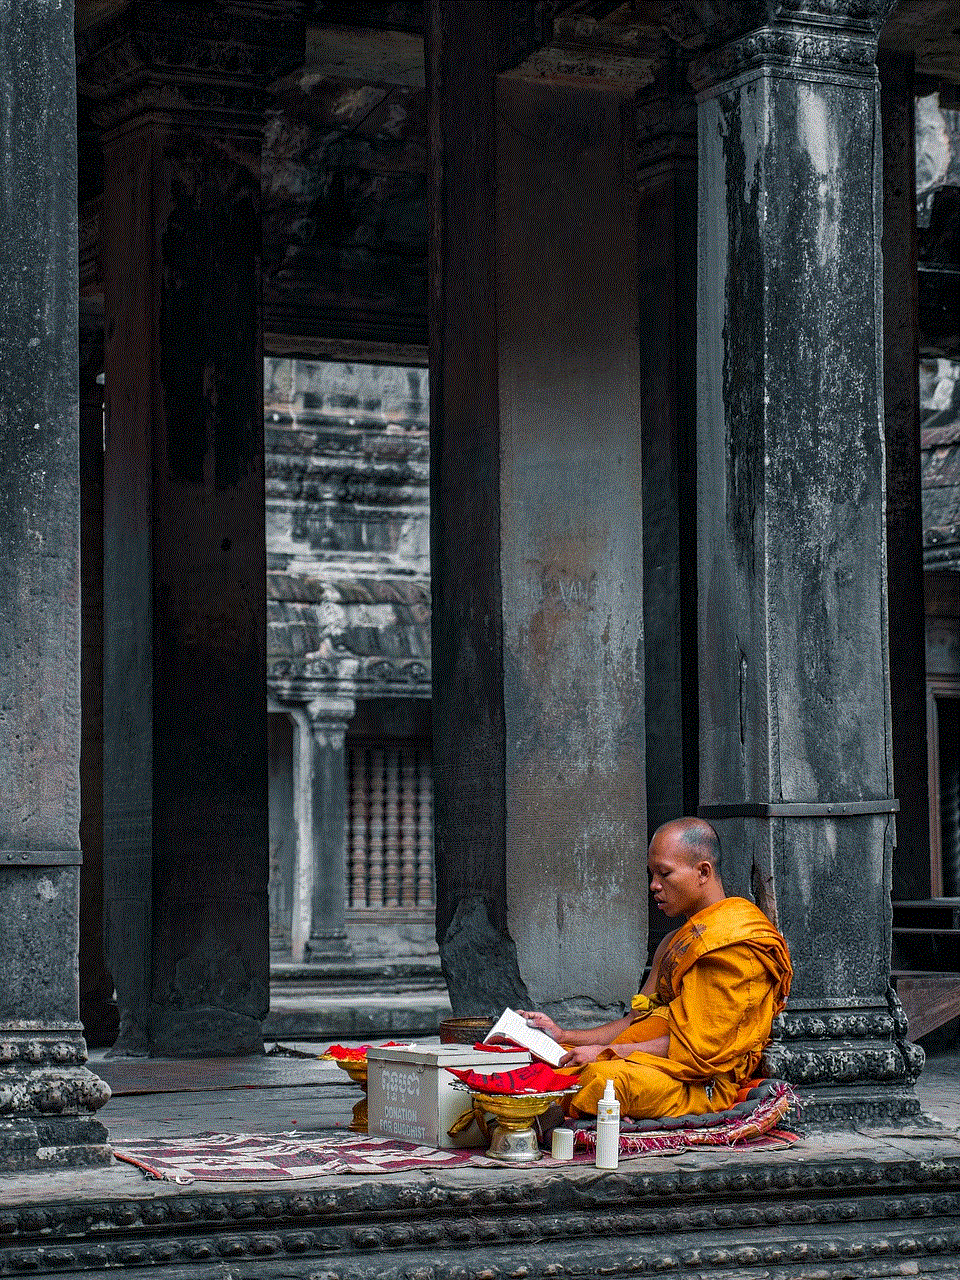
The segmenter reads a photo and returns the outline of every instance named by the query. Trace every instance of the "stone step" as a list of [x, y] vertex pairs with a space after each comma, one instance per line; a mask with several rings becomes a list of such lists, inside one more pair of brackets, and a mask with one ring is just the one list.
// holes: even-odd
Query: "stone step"
[[408, 983], [427, 986], [434, 985], [440, 988], [445, 986], [439, 959], [418, 958], [404, 961], [384, 961], [360, 959], [355, 961], [305, 962], [275, 961], [271, 963], [271, 983], [275, 985], [293, 982], [309, 981], [333, 987], [339, 985], [353, 986], [368, 983]]
[[493, 1280], [669, 1275], [679, 1280], [850, 1280], [855, 1277], [956, 1276], [960, 1233], [960, 1164], [955, 1143], [901, 1138], [893, 1145], [861, 1138], [862, 1150], [839, 1157], [811, 1146], [778, 1152], [709, 1152], [625, 1163], [616, 1174], [599, 1174], [593, 1167], [469, 1168], [384, 1176], [320, 1177], [292, 1184], [178, 1187], [159, 1183], [128, 1186], [122, 1195], [70, 1191], [58, 1198], [24, 1188], [0, 1204], [0, 1272], [5, 1276], [115, 1274], [126, 1267], [170, 1280], [229, 1276], [237, 1280], [291, 1280], [295, 1277], [366, 1280]]
[[271, 1008], [264, 1025], [264, 1037], [282, 1040], [363, 1039], [374, 1037], [436, 1035], [441, 1019], [450, 1015], [451, 1009], [446, 990], [398, 991], [385, 987], [378, 991], [333, 991], [318, 984], [292, 981], [284, 984], [274, 984], [271, 991]]

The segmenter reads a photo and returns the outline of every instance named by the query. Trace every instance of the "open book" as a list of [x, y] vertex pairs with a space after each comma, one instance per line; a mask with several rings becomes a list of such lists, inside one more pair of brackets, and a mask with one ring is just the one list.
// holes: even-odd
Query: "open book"
[[516, 1011], [507, 1007], [484, 1038], [484, 1043], [493, 1043], [510, 1042], [527, 1049], [536, 1057], [556, 1068], [567, 1051], [558, 1042], [543, 1032], [527, 1023]]

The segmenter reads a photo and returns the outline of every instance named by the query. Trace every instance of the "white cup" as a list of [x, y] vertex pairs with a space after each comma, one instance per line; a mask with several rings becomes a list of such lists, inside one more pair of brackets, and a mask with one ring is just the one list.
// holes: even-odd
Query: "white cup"
[[561, 1160], [572, 1160], [574, 1151], [574, 1134], [572, 1129], [561, 1127], [553, 1129], [551, 1154], [554, 1159]]

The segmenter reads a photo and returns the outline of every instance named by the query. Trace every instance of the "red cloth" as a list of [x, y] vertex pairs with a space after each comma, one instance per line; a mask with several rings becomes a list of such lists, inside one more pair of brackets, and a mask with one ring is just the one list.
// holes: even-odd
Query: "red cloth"
[[497, 1044], [482, 1042], [476, 1042], [473, 1047], [477, 1050], [493, 1053], [514, 1053], [518, 1051], [523, 1051], [523, 1046], [511, 1044]]
[[509, 1094], [561, 1092], [577, 1084], [578, 1076], [558, 1073], [546, 1063], [537, 1062], [505, 1072], [483, 1074], [470, 1070], [447, 1069], [473, 1091], [491, 1094]]
[[[368, 1052], [374, 1046], [364, 1045], [350, 1048], [335, 1043], [329, 1047], [322, 1056], [328, 1056], [338, 1061], [348, 1061], [357, 1062], [366, 1060]], [[386, 1042], [381, 1047], [396, 1047], [404, 1042]]]

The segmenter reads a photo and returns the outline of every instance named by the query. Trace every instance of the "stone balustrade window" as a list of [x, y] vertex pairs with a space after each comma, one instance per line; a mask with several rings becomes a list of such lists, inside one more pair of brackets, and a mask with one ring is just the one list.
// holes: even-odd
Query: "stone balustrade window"
[[428, 744], [351, 743], [348, 755], [349, 820], [348, 843], [350, 902], [351, 909], [432, 908], [434, 904], [431, 752]]

